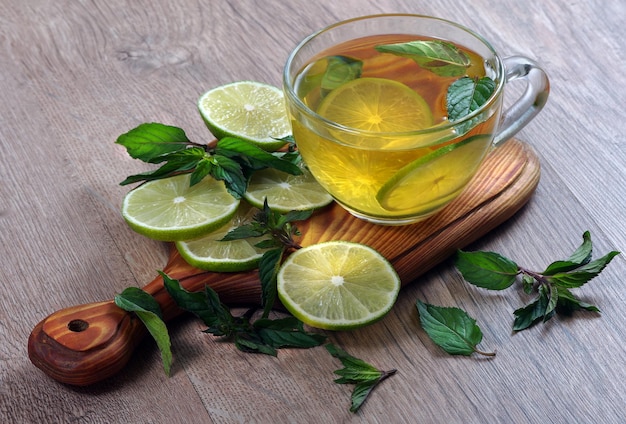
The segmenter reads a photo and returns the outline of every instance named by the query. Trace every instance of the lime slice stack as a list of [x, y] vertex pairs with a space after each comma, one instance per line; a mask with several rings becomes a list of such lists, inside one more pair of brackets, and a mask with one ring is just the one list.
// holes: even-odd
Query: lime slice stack
[[277, 288], [279, 297], [284, 306], [296, 317], [308, 325], [319, 328], [333, 330], [353, 329], [375, 322], [384, 316], [392, 307], [398, 295], [400, 287], [400, 279], [390, 263], [377, 251], [366, 245], [344, 241], [330, 241], [309, 246], [298, 250], [290, 255], [281, 267], [277, 276]]
[[281, 90], [273, 86], [258, 82], [250, 81], [240, 81], [213, 88], [201, 96], [198, 102], [198, 108], [207, 126], [214, 136], [220, 139], [227, 136], [236, 137], [247, 141], [269, 151], [274, 151], [286, 144], [278, 139], [283, 138], [291, 134], [291, 128], [284, 100], [284, 96]]

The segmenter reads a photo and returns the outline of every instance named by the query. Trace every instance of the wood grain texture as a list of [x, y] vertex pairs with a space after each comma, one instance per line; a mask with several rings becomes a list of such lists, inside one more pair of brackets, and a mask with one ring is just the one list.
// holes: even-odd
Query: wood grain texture
[[[0, 421], [12, 423], [209, 422], [213, 423], [270, 422], [621, 423], [626, 406], [626, 360], [622, 354], [626, 323], [623, 255], [618, 256], [598, 279], [580, 289], [582, 298], [601, 307], [602, 314], [577, 314], [519, 334], [511, 334], [512, 311], [530, 299], [513, 290], [494, 294], [465, 284], [447, 260], [404, 288], [392, 312], [382, 322], [355, 332], [328, 333], [331, 341], [380, 368], [397, 368], [399, 373], [386, 381], [356, 416], [347, 411], [351, 387], [331, 383], [339, 364], [322, 349], [283, 352], [276, 358], [245, 355], [203, 333], [202, 325], [187, 316], [171, 321], [175, 363], [172, 377], [165, 378], [156, 346], [148, 341], [139, 345], [126, 367], [113, 378], [85, 389], [56, 383], [30, 363], [26, 343], [31, 330], [52, 311], [110, 298], [130, 285], [144, 286], [167, 261], [168, 247], [130, 232], [118, 211], [126, 188], [117, 185], [125, 176], [149, 169], [113, 143], [117, 136], [143, 122], [155, 121], [182, 127], [194, 141], [210, 138], [194, 106], [201, 93], [219, 84], [247, 78], [279, 85], [282, 65], [293, 45], [312, 31], [341, 19], [372, 13], [407, 12], [439, 16], [467, 25], [485, 36], [501, 54], [526, 54], [541, 63], [550, 76], [552, 92], [545, 110], [517, 136], [535, 147], [542, 165], [541, 182], [527, 206], [470, 248], [495, 250], [537, 270], [551, 260], [569, 255], [579, 245], [583, 231], [590, 229], [597, 254], [626, 247], [624, 215], [626, 149], [625, 122], [626, 4], [620, 1], [580, 0], [529, 1], [445, 0], [434, 2], [401, 0], [233, 1], [61, 0], [0, 1], [0, 237], [3, 260], [0, 305]], [[494, 360], [449, 357], [432, 344], [418, 326], [415, 299], [462, 308], [476, 318], [484, 333], [483, 349], [499, 352]]]

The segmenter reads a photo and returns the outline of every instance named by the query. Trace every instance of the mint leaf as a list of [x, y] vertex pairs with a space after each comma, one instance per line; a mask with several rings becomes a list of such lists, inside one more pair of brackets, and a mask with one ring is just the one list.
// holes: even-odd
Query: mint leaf
[[375, 46], [376, 50], [383, 53], [388, 53], [412, 59], [423, 68], [428, 70], [438, 75], [447, 77], [464, 75], [471, 62], [467, 54], [451, 43], [440, 40], [418, 40], [409, 42]]
[[574, 288], [582, 286], [592, 279], [599, 275], [602, 271], [619, 252], [615, 251], [614, 250], [601, 258], [597, 259], [568, 272], [562, 272], [556, 273], [548, 277], [549, 281], [553, 282], [556, 286], [566, 288]]
[[158, 123], [144, 123], [126, 133], [119, 136], [116, 143], [124, 146], [131, 157], [150, 163], [159, 163], [165, 161], [165, 156], [173, 152], [184, 150], [188, 146], [193, 144], [189, 140], [183, 130], [179, 128]]
[[546, 313], [549, 309], [550, 300], [548, 292], [545, 286], [539, 286], [539, 295], [533, 302], [526, 306], [518, 309], [514, 311], [515, 320], [514, 318], [513, 329], [515, 331], [520, 331], [528, 328], [540, 321], [547, 322], [554, 314], [555, 312], [553, 308], [549, 313]]
[[453, 355], [463, 355], [468, 356], [475, 352], [487, 356], [495, 356], [495, 353], [486, 353], [479, 350], [476, 347], [482, 340], [483, 335], [475, 320], [469, 316], [466, 312], [458, 308], [436, 306], [417, 300], [416, 304], [419, 314], [420, 321], [422, 327], [431, 339], [446, 352]]
[[395, 369], [388, 371], [382, 371], [360, 359], [353, 357], [343, 350], [332, 344], [327, 344], [326, 349], [332, 356], [339, 359], [344, 367], [333, 372], [341, 377], [333, 381], [339, 384], [356, 384], [351, 397], [351, 404], [350, 411], [354, 413], [357, 412], [375, 388], [385, 379], [396, 373]]
[[348, 82], [360, 77], [361, 75], [363, 64], [360, 60], [345, 56], [331, 56], [326, 58], [327, 60], [327, 66], [321, 80], [321, 88], [323, 92], [328, 92]]
[[303, 173], [300, 167], [291, 161], [282, 159], [281, 157], [268, 152], [252, 144], [233, 137], [224, 137], [218, 141], [215, 154], [230, 158], [238, 162], [244, 170], [258, 170], [266, 168], [272, 168], [294, 175], [299, 175]]
[[262, 318], [254, 321], [253, 326], [254, 329], [264, 343], [275, 348], [309, 348], [321, 345], [326, 339], [325, 335], [314, 333], [307, 333], [304, 329], [303, 323], [294, 317], [287, 317], [279, 319], [272, 319]]
[[168, 161], [156, 170], [128, 176], [120, 185], [126, 185], [138, 182], [155, 180], [170, 177], [178, 174], [192, 172], [197, 165], [205, 158], [205, 152], [203, 148], [197, 147], [193, 147], [187, 149], [170, 153], [160, 157], [163, 161]]
[[263, 317], [267, 318], [276, 301], [277, 293], [277, 277], [284, 251], [284, 247], [280, 247], [265, 252], [262, 256], [259, 262], [259, 277], [261, 282], [262, 292]]
[[[460, 120], [478, 109], [487, 102], [495, 90], [496, 86], [495, 82], [488, 77], [483, 77], [477, 80], [469, 77], [463, 77], [451, 84], [448, 89], [447, 96], [447, 105], [448, 119], [452, 122]], [[459, 132], [463, 133], [470, 128], [466, 128]], [[473, 123], [468, 126], [472, 127]]]
[[128, 287], [120, 294], [115, 296], [114, 301], [117, 306], [126, 311], [134, 312], [144, 324], [155, 341], [161, 353], [162, 361], [166, 375], [170, 375], [172, 361], [171, 344], [167, 328], [163, 320], [160, 307], [156, 300], [146, 292], [136, 287]]
[[480, 287], [493, 290], [501, 290], [509, 287], [514, 283], [519, 271], [517, 264], [507, 258], [493, 252], [466, 252], [458, 250], [455, 265], [465, 280], [474, 285]]
[[561, 272], [567, 272], [586, 264], [591, 260], [592, 254], [592, 243], [590, 233], [591, 232], [587, 231], [583, 234], [583, 242], [579, 248], [567, 259], [563, 261], [556, 261], [549, 265], [542, 274], [546, 276]]
[[249, 176], [244, 174], [244, 171], [239, 163], [229, 157], [218, 155], [216, 154], [213, 158], [214, 165], [211, 169], [210, 173], [215, 179], [224, 181], [226, 188], [233, 197], [240, 199], [242, 198], [247, 190], [248, 184]]
[[557, 307], [559, 311], [564, 314], [570, 314], [575, 311], [581, 309], [586, 310], [592, 312], [600, 312], [599, 308], [591, 304], [582, 301], [577, 298], [567, 289], [563, 288], [559, 288], [558, 298], [558, 303]]

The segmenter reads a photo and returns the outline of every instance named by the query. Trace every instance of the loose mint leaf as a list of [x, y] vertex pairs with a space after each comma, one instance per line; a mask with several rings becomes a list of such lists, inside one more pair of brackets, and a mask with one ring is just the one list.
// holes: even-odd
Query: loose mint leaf
[[555, 311], [553, 310], [546, 315], [550, 302], [548, 291], [544, 285], [541, 285], [539, 289], [539, 295], [535, 301], [525, 307], [515, 310], [514, 313], [515, 318], [513, 326], [513, 331], [520, 331], [529, 328], [540, 321], [546, 322], [548, 320], [554, 315]]
[[586, 264], [591, 260], [592, 254], [592, 243], [590, 233], [591, 232], [587, 231], [583, 234], [583, 242], [581, 245], [569, 258], [564, 261], [557, 261], [550, 264], [542, 274], [547, 276], [562, 272], [567, 272]]
[[294, 175], [301, 175], [302, 171], [299, 166], [278, 156], [265, 151], [257, 146], [234, 137], [225, 137], [219, 140], [214, 154], [224, 156], [235, 160], [243, 166], [253, 170], [258, 170], [266, 168], [273, 168]]
[[475, 320], [469, 316], [466, 312], [458, 308], [442, 307], [427, 304], [417, 300], [416, 304], [419, 314], [420, 321], [422, 327], [431, 339], [446, 352], [453, 355], [463, 355], [468, 356], [475, 352], [488, 356], [494, 356], [496, 353], [486, 353], [479, 350], [476, 347], [482, 340], [483, 335]]
[[510, 287], [514, 282], [519, 271], [517, 264], [507, 258], [493, 252], [466, 252], [458, 250], [455, 265], [465, 280], [474, 285], [480, 287], [493, 290], [501, 290]]
[[451, 43], [440, 40], [417, 40], [409, 42], [375, 46], [376, 50], [383, 53], [389, 53], [412, 59], [423, 68], [441, 76], [461, 76], [465, 74], [467, 68], [472, 64], [467, 54]]
[[[447, 109], [449, 121], [454, 122], [460, 120], [478, 109], [487, 102], [495, 90], [496, 86], [495, 82], [488, 77], [483, 77], [478, 80], [468, 77], [463, 77], [454, 82], [449, 86], [447, 94]], [[463, 133], [469, 128], [459, 131]]]
[[574, 288], [582, 286], [592, 279], [599, 275], [602, 271], [614, 257], [621, 252], [613, 251], [602, 257], [590, 262], [569, 272], [559, 272], [548, 277], [550, 281], [559, 287], [568, 288]]
[[169, 177], [183, 173], [191, 172], [205, 157], [205, 152], [203, 148], [199, 147], [194, 147], [168, 154], [161, 157], [167, 162], [156, 170], [128, 176], [120, 185], [126, 185], [142, 181], [150, 181]]
[[150, 163], [159, 163], [165, 161], [164, 156], [174, 152], [186, 149], [191, 143], [183, 130], [179, 128], [158, 123], [144, 123], [122, 135], [118, 137], [116, 143], [124, 146], [131, 157]]
[[357, 412], [375, 388], [385, 379], [396, 373], [395, 369], [388, 371], [381, 371], [362, 360], [349, 355], [348, 353], [332, 344], [325, 345], [328, 352], [334, 357], [339, 359], [344, 367], [334, 372], [341, 377], [333, 381], [339, 384], [356, 384], [351, 397], [351, 404], [350, 411], [354, 413]]
[[162, 362], [166, 375], [170, 375], [172, 360], [171, 343], [167, 328], [163, 320], [159, 304], [153, 297], [141, 289], [134, 287], [129, 287], [120, 294], [114, 297], [114, 301], [117, 306], [126, 311], [134, 312], [144, 324], [155, 341], [161, 353]]
[[321, 345], [326, 339], [325, 335], [313, 333], [307, 333], [304, 329], [303, 323], [294, 317], [288, 317], [279, 319], [270, 319], [262, 318], [255, 321], [253, 326], [263, 343], [274, 348], [309, 348]]
[[327, 66], [321, 80], [321, 89], [327, 93], [340, 86], [361, 76], [363, 64], [360, 60], [345, 56], [338, 56], [340, 55], [327, 57]]
[[262, 304], [264, 308], [263, 317], [267, 318], [276, 301], [277, 293], [277, 275], [281, 264], [281, 260], [284, 252], [284, 247], [280, 247], [264, 252], [259, 262], [259, 277], [261, 282], [262, 292]]

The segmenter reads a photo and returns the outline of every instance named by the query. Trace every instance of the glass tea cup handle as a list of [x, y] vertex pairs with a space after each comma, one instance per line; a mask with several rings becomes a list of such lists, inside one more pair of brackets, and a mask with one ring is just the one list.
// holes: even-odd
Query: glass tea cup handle
[[519, 79], [527, 82], [526, 89], [519, 99], [504, 112], [501, 121], [498, 132], [494, 138], [493, 145], [497, 146], [509, 139], [525, 126], [535, 115], [541, 111], [547, 100], [549, 93], [549, 81], [546, 73], [532, 60], [522, 56], [513, 56], [502, 59], [506, 70], [506, 83]]

